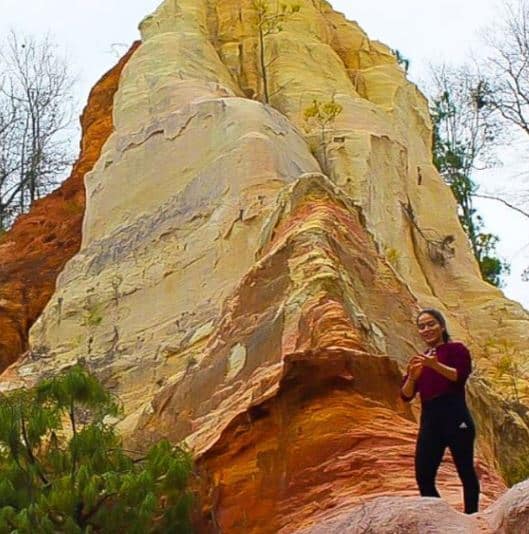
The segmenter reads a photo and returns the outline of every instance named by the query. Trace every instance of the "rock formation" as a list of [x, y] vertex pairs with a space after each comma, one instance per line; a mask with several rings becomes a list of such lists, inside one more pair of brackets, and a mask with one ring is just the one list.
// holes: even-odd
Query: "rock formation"
[[[92, 171], [85, 176], [87, 198], [80, 249], [58, 276], [56, 291], [31, 331], [31, 351], [4, 374], [3, 388], [16, 387], [82, 359], [122, 398], [126, 416], [120, 428], [137, 448], [163, 436], [186, 441], [195, 452], [205, 479], [204, 512], [207, 521], [227, 532], [292, 532], [350, 509], [362, 499], [383, 495], [416, 495], [412, 464], [416, 409], [403, 404], [397, 393], [407, 359], [422, 347], [412, 320], [420, 306], [432, 305], [445, 311], [453, 335], [471, 346], [476, 368], [469, 395], [480, 430], [480, 471], [486, 505], [505, 490], [500, 474], [510, 482], [520, 473], [529, 450], [527, 407], [511, 402], [507, 385], [494, 379], [493, 360], [500, 342], [521, 362], [527, 353], [529, 314], [506, 297], [483, 281], [458, 220], [453, 196], [431, 162], [431, 126], [425, 97], [406, 78], [390, 50], [319, 0], [300, 0], [300, 10], [286, 18], [280, 30], [265, 37], [264, 53], [270, 86], [271, 105], [263, 105], [255, 11], [251, 0], [167, 0], [141, 23], [142, 43], [124, 67], [114, 99], [112, 131]], [[303, 112], [312, 102], [332, 99], [343, 107], [322, 146], [319, 131], [304, 122]], [[452, 467], [443, 467], [440, 487], [451, 504], [460, 504], [460, 485]]]
[[529, 481], [517, 485], [510, 490], [496, 503], [483, 512], [472, 516], [466, 516], [452, 510], [443, 502], [436, 499], [428, 499], [393, 497], [383, 497], [357, 505], [346, 511], [342, 510], [334, 517], [329, 516], [309, 527], [296, 530], [296, 534], [354, 534], [369, 532], [380, 534], [393, 534], [397, 532], [415, 533], [438, 532], [445, 534], [527, 534], [529, 530]]

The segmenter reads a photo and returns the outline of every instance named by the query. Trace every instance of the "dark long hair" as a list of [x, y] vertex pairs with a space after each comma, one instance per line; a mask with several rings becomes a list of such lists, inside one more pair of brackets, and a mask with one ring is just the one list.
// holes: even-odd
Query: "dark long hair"
[[434, 317], [444, 329], [442, 335], [444, 343], [447, 343], [451, 338], [450, 334], [448, 333], [446, 320], [441, 312], [436, 309], [430, 308], [423, 308], [417, 316], [416, 321], [417, 325], [420, 317], [425, 314], [428, 314]]

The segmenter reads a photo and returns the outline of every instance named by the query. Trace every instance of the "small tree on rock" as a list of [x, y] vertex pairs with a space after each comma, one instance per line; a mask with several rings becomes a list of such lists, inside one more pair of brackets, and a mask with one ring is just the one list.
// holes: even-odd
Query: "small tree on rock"
[[502, 339], [491, 339], [485, 345], [485, 349], [490, 360], [492, 361], [494, 373], [497, 379], [505, 383], [509, 394], [509, 400], [514, 401], [519, 404], [529, 397], [529, 390], [527, 370], [519, 363], [526, 359], [524, 354], [520, 354], [518, 349], [510, 340]]
[[325, 172], [328, 172], [328, 156], [327, 154], [329, 141], [327, 135], [332, 128], [336, 119], [343, 111], [343, 107], [332, 99], [323, 103], [315, 98], [310, 106], [304, 110], [304, 118], [308, 131], [314, 126], [318, 127], [320, 138], [320, 144], [322, 148], [324, 168]]

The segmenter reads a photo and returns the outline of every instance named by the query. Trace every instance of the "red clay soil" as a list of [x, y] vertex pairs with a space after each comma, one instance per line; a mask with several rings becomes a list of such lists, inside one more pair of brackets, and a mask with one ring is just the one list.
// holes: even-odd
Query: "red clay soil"
[[125, 56], [99, 80], [90, 93], [88, 101], [81, 117], [82, 134], [80, 155], [69, 178], [54, 192], [34, 203], [29, 213], [19, 217], [10, 231], [0, 237], [0, 372], [15, 361], [28, 348], [28, 331], [46, 306], [54, 290], [57, 277], [68, 260], [78, 252], [81, 241], [81, 231], [85, 205], [84, 177], [93, 167], [99, 157], [102, 148], [113, 129], [112, 115], [113, 97], [118, 87], [121, 71], [141, 42], [137, 41], [131, 47]]

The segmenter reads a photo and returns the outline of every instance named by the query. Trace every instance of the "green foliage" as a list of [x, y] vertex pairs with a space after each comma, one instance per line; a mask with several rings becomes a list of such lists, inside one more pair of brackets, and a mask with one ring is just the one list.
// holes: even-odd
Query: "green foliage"
[[[510, 272], [510, 266], [505, 262], [496, 256], [496, 248], [499, 238], [493, 234], [479, 232], [476, 236], [476, 241], [477, 245], [476, 249], [478, 262], [483, 279], [487, 280], [492, 284], [499, 287], [502, 285], [502, 276]], [[481, 229], [483, 223], [480, 216], [475, 216], [478, 223], [477, 229]]]
[[301, 7], [299, 4], [288, 5], [283, 3], [276, 2], [274, 7], [272, 8], [268, 0], [253, 0], [253, 6], [257, 14], [259, 27], [261, 28], [265, 36], [282, 31], [282, 23], [286, 21], [288, 17], [300, 11]]
[[324, 162], [324, 169], [327, 173], [328, 163], [327, 153], [328, 145], [328, 141], [326, 136], [329, 129], [334, 123], [336, 119], [341, 113], [344, 108], [333, 99], [324, 102], [314, 99], [311, 105], [304, 110], [303, 114], [307, 131], [314, 125], [318, 126], [320, 133], [320, 140], [323, 150]]
[[163, 440], [152, 447], [144, 458], [134, 461], [124, 453], [119, 436], [109, 421], [119, 415], [119, 407], [115, 400], [91, 374], [78, 364], [60, 376], [45, 380], [32, 390], [19, 390], [1, 399], [0, 406], [0, 534], [11, 532], [26, 533], [65, 533], [118, 532], [142, 533], [151, 532], [191, 533], [189, 516], [193, 497], [187, 487], [193, 467], [190, 453]]
[[486, 165], [490, 163], [490, 151], [499, 137], [499, 126], [493, 115], [491, 93], [488, 83], [464, 69], [450, 70], [443, 67], [434, 73], [437, 95], [431, 102], [431, 114], [434, 128], [433, 135], [433, 162], [446, 182], [451, 188], [458, 205], [460, 222], [468, 238], [475, 257], [478, 262], [483, 278], [493, 285], [500, 286], [502, 282], [502, 276], [509, 272], [509, 265], [496, 256], [497, 236], [483, 232], [483, 221], [473, 206], [473, 198], [478, 188], [471, 175], [480, 160]]
[[489, 360], [492, 364], [496, 379], [504, 383], [509, 393], [509, 400], [519, 403], [529, 398], [529, 377], [527, 374], [527, 367], [523, 367], [520, 362], [527, 362], [528, 354], [524, 353], [520, 353], [519, 348], [509, 340], [503, 339], [489, 339], [484, 346]]
[[103, 319], [102, 308], [100, 304], [94, 304], [96, 305], [91, 305], [86, 308], [83, 320], [83, 325], [89, 327], [93, 327], [97, 326], [101, 323]]
[[410, 64], [410, 60], [404, 57], [399, 50], [395, 49], [397, 50], [392, 50], [393, 54], [394, 54], [398, 64], [402, 66], [405, 72], [408, 73], [409, 68]]
[[505, 478], [509, 486], [522, 482], [529, 479], [529, 458], [523, 456], [518, 458], [514, 461], [512, 465], [505, 469]]
[[395, 267], [397, 268], [400, 257], [400, 253], [397, 249], [390, 247], [386, 247], [385, 250], [385, 256], [388, 261]]
[[311, 105], [304, 110], [304, 118], [306, 121], [315, 120], [320, 127], [324, 127], [335, 121], [336, 117], [342, 112], [343, 108], [341, 105], [335, 102], [333, 97], [330, 101], [322, 102], [315, 99]]

